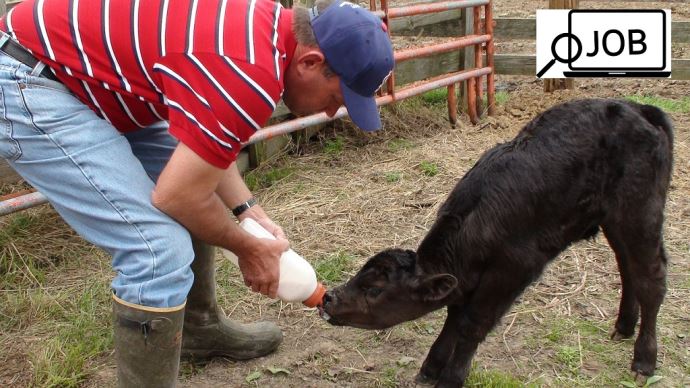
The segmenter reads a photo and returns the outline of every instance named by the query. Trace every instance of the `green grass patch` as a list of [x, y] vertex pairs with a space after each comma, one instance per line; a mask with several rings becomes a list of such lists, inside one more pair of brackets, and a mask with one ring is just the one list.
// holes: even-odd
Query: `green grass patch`
[[[655, 375], [648, 378], [647, 378], [641, 388], [646, 388], [651, 386], [657, 383], [663, 379], [663, 376]], [[631, 388], [636, 388], [639, 386], [638, 385], [635, 381], [631, 380], [624, 380], [619, 383], [623, 386]]]
[[[0, 359], [21, 354], [22, 378], [28, 380], [27, 385], [34, 387], [77, 387], [82, 385], [98, 366], [98, 359], [112, 350], [112, 333], [110, 307], [110, 292], [108, 282], [97, 269], [90, 271], [88, 260], [101, 260], [100, 252], [76, 236], [72, 230], [51, 210], [32, 210], [18, 213], [0, 220], [0, 287], [4, 292], [0, 292], [0, 328], [12, 341], [9, 346], [0, 348]], [[87, 274], [88, 278], [82, 278], [81, 273]]]
[[[496, 106], [503, 105], [508, 101], [510, 96], [508, 92], [504, 91], [497, 91], [494, 96]], [[488, 100], [486, 96], [484, 96], [482, 100], [483, 102], [483, 106], [487, 106], [488, 102]]]
[[[12, 240], [19, 238], [27, 238], [27, 230], [33, 227], [40, 225], [41, 219], [36, 216], [26, 212], [20, 212], [3, 219], [3, 224], [0, 230], [0, 247], [6, 247]], [[0, 270], [4, 269], [0, 264]]]
[[587, 320], [580, 320], [576, 322], [577, 329], [581, 332], [581, 335], [586, 336], [599, 337], [603, 340], [608, 339], [608, 332], [606, 328], [602, 328], [598, 326], [591, 321]]
[[576, 372], [580, 365], [581, 354], [579, 348], [572, 346], [561, 346], [557, 351], [555, 356], [557, 361], [566, 368], [572, 372]]
[[391, 366], [384, 369], [381, 373], [381, 377], [380, 382], [382, 387], [389, 387], [391, 388], [399, 386], [397, 377], [398, 373], [398, 368], [394, 366]]
[[624, 97], [628, 100], [643, 104], [652, 105], [657, 107], [665, 111], [669, 112], [690, 113], [690, 97], [684, 97], [680, 99], [670, 99], [657, 96], [652, 96], [648, 95], [640, 96], [635, 95]]
[[426, 103], [434, 105], [441, 104], [446, 104], [448, 92], [446, 87], [432, 90], [421, 95], [421, 99]]
[[549, 322], [549, 325], [547, 326], [548, 332], [545, 336], [550, 342], [557, 344], [563, 343], [571, 334], [573, 330], [573, 324], [569, 321], [564, 319], [555, 319]]
[[510, 96], [508, 92], [503, 91], [499, 91], [495, 93], [495, 100], [497, 105], [502, 105], [506, 103], [509, 99]]
[[305, 184], [301, 182], [299, 182], [293, 187], [292, 192], [295, 194], [304, 193], [307, 188]]
[[[447, 102], [447, 94], [448, 96], [447, 88], [439, 88], [428, 92], [421, 95], [422, 101], [428, 104], [433, 105], [445, 105]], [[504, 91], [497, 91], [494, 96], [496, 105], [503, 105], [508, 101], [510, 96], [508, 92]], [[485, 94], [482, 98], [483, 106], [486, 106], [488, 102]], [[459, 94], [457, 91], [456, 94], [459, 99]]]
[[233, 305], [251, 293], [251, 289], [245, 286], [243, 281], [243, 277], [239, 267], [234, 264], [228, 259], [225, 259], [217, 262], [216, 285], [216, 291], [219, 299], [219, 303], [226, 305]]
[[329, 285], [337, 284], [343, 280], [346, 274], [352, 267], [355, 260], [354, 256], [344, 251], [339, 251], [333, 254], [316, 260], [313, 264], [317, 275], [317, 279]]
[[45, 281], [45, 269], [51, 266], [50, 261], [30, 255], [24, 255], [20, 252], [20, 248], [33, 245], [36, 237], [33, 231], [39, 230], [45, 221], [38, 215], [26, 212], [22, 212], [7, 217], [0, 222], [0, 288], [4, 289], [8, 288], [13, 289], [17, 288], [19, 284], [28, 284], [39, 285]]
[[546, 337], [548, 340], [554, 343], [558, 343], [563, 340], [564, 337], [566, 333], [565, 333], [561, 327], [552, 327], [547, 334]]
[[432, 177], [438, 174], [439, 170], [438, 165], [434, 164], [436, 163], [426, 161], [422, 161], [420, 164], [420, 169], [424, 175], [429, 176], [427, 177]]
[[397, 152], [402, 150], [406, 150], [410, 149], [414, 147], [414, 144], [409, 140], [401, 138], [395, 138], [387, 142], [387, 147], [389, 151], [393, 152]]
[[324, 151], [327, 155], [334, 156], [341, 154], [344, 149], [345, 143], [345, 139], [341, 136], [337, 136], [333, 139], [330, 139], [325, 142], [324, 147]]
[[521, 388], [526, 387], [535, 388], [539, 386], [536, 383], [526, 384], [519, 379], [504, 372], [493, 370], [479, 370], [473, 367], [464, 385], [466, 387], [497, 388]]
[[399, 172], [388, 172], [386, 173], [385, 174], [385, 178], [388, 183], [392, 183], [399, 182], [402, 178], [402, 174]]
[[244, 177], [245, 182], [248, 188], [252, 191], [259, 189], [270, 187], [280, 181], [289, 177], [294, 173], [295, 169], [290, 167], [282, 167], [278, 168], [274, 168], [264, 171], [259, 169], [248, 172]]
[[109, 291], [107, 284], [93, 283], [77, 294], [68, 289], [57, 295], [45, 296], [31, 299], [33, 303], [41, 304], [32, 308], [41, 320], [33, 329], [41, 332], [41, 336], [45, 335], [47, 339], [39, 344], [29, 355], [33, 368], [33, 385], [43, 387], [79, 387], [92, 372], [90, 362], [112, 348], [112, 329], [109, 323], [110, 317]]

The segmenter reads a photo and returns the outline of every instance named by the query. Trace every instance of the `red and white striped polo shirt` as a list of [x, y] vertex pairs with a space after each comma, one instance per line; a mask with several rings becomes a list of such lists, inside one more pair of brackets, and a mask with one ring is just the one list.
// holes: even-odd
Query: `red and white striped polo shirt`
[[94, 111], [122, 132], [132, 131], [162, 120], [169, 120], [171, 133], [212, 165], [225, 168], [235, 160], [242, 143], [264, 125], [275, 108], [284, 88], [283, 76], [297, 45], [291, 30], [292, 13], [271, 0], [26, 0], [11, 10], [0, 23], [0, 28], [8, 32], [39, 59], [48, 64], [63, 83]]

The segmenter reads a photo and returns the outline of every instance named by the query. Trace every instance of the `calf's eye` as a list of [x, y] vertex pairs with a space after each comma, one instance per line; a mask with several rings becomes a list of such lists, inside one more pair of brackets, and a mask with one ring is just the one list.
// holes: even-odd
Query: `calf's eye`
[[366, 294], [371, 297], [376, 297], [382, 293], [383, 289], [381, 288], [372, 287], [372, 288], [367, 289]]

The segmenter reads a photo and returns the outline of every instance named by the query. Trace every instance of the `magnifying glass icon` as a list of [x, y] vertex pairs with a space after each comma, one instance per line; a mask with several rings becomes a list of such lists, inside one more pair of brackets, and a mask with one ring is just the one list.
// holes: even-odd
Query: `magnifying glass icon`
[[[578, 59], [582, 52], [582, 44], [578, 37], [570, 33], [562, 33], [555, 37], [553, 41], [552, 40], [551, 50], [553, 57], [537, 74], [537, 77], [540, 78], [554, 65], [556, 61], [563, 63], [571, 63]], [[573, 39], [575, 41], [577, 48], [576, 54], [572, 57], [570, 57], [570, 52], [568, 52], [568, 58], [563, 58], [557, 54], [556, 48], [558, 41], [563, 38]], [[568, 48], [570, 51], [570, 40], [569, 42]]]

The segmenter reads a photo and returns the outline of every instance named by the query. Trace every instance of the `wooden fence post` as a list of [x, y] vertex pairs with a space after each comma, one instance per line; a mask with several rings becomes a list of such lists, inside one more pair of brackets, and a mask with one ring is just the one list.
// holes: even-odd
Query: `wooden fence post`
[[[566, 89], [573, 89], [575, 84], [574, 79], [570, 78], [564, 79], [544, 79], [544, 92], [551, 92], [555, 90]], [[579, 0], [549, 0], [549, 9], [575, 9], [579, 7]]]

